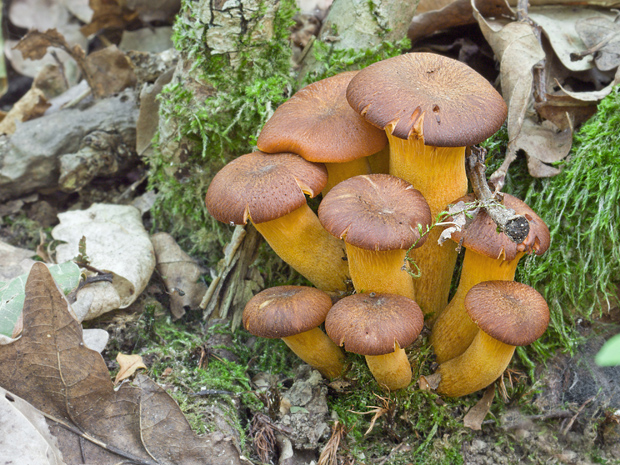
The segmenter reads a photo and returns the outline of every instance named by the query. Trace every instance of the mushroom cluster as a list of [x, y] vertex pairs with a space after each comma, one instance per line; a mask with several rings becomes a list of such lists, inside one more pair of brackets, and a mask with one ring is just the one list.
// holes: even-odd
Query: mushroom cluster
[[[213, 179], [206, 194], [206, 209], [218, 220], [232, 225], [252, 223], [275, 252], [316, 287], [282, 286], [262, 291], [247, 303], [243, 317], [244, 328], [257, 336], [282, 339], [298, 356], [330, 379], [342, 375], [345, 357], [340, 347], [365, 356], [370, 371], [381, 386], [392, 391], [411, 384], [411, 367], [404, 348], [414, 342], [423, 328], [425, 316], [438, 319], [431, 339], [437, 351], [442, 380], [438, 391], [452, 397], [484, 387], [500, 375], [512, 353], [479, 333], [495, 335], [469, 306], [469, 295], [483, 282], [494, 280], [512, 281], [518, 259], [526, 253], [542, 253], [548, 247], [549, 233], [541, 219], [530, 210], [517, 208], [518, 200], [504, 196], [506, 207], [525, 215], [530, 224], [530, 235], [519, 245], [509, 246], [485, 228], [489, 220], [482, 211], [463, 235], [451, 237], [467, 248], [461, 285], [448, 306], [448, 294], [457, 254], [455, 246], [438, 246], [439, 228], [433, 228], [433, 221], [453, 199], [467, 195], [465, 148], [488, 138], [502, 126], [508, 112], [502, 97], [483, 77], [461, 62], [434, 54], [412, 53], [375, 63], [361, 71], [347, 72], [307, 85], [276, 110], [257, 138], [258, 152], [243, 155], [224, 167]], [[453, 388], [454, 380], [480, 363], [488, 363], [490, 346], [502, 358], [486, 376], [460, 389]], [[305, 195], [313, 196], [323, 195], [317, 214], [306, 204]], [[420, 273], [416, 279], [409, 268], [410, 252]], [[523, 340], [500, 343], [518, 345]], [[327, 335], [319, 328], [324, 322]]]

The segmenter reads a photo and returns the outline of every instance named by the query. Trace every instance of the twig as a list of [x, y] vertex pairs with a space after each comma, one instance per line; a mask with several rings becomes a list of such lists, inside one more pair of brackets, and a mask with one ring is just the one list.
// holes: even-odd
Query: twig
[[618, 33], [611, 33], [606, 37], [599, 43], [588, 49], [580, 52], [574, 52], [570, 53], [569, 58], [570, 56], [571, 61], [578, 61], [590, 55], [592, 55], [608, 44], [610, 40], [618, 36]]
[[523, 215], [516, 215], [515, 211], [506, 207], [500, 203], [501, 195], [499, 192], [491, 192], [486, 180], [485, 174], [486, 168], [484, 164], [486, 150], [478, 147], [472, 147], [467, 149], [466, 160], [466, 167], [467, 175], [472, 185], [476, 198], [483, 203], [483, 207], [489, 216], [496, 224], [501, 232], [502, 232], [514, 242], [519, 244], [525, 240], [529, 233], [529, 222]]
[[571, 428], [577, 418], [587, 405], [597, 398], [598, 394], [589, 398], [581, 405], [577, 411], [573, 416], [568, 423], [562, 430], [562, 435], [566, 435]]

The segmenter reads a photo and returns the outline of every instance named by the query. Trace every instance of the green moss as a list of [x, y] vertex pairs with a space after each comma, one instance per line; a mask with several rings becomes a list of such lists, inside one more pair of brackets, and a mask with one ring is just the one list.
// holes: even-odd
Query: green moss
[[366, 49], [359, 50], [351, 49], [337, 49], [333, 43], [329, 43], [318, 40], [314, 42], [314, 55], [316, 60], [319, 64], [316, 71], [308, 74], [304, 80], [305, 84], [329, 77], [345, 71], [361, 69], [373, 63], [399, 55], [410, 48], [412, 43], [407, 39], [403, 39], [395, 43], [388, 41], [384, 41], [373, 47]]
[[[620, 160], [617, 154], [620, 143], [620, 97], [618, 87], [600, 103], [596, 114], [575, 134], [573, 147], [560, 175], [547, 179], [535, 179], [528, 175], [525, 157], [519, 157], [510, 168], [504, 190], [526, 201], [548, 224], [551, 235], [550, 249], [541, 257], [531, 256], [521, 262], [515, 279], [533, 286], [544, 295], [551, 308], [551, 322], [547, 335], [529, 348], [517, 351], [522, 361], [533, 369], [536, 360], [545, 360], [559, 349], [572, 350], [580, 338], [574, 328], [578, 318], [588, 319], [599, 314], [617, 297], [615, 286], [620, 280]], [[507, 141], [505, 134], [501, 132], [486, 143], [489, 153], [489, 174], [501, 164]]]

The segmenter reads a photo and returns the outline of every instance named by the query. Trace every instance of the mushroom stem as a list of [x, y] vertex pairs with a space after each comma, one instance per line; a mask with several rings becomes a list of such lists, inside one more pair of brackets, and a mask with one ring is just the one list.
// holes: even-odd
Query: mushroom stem
[[279, 256], [318, 288], [329, 293], [336, 294], [346, 291], [346, 281], [349, 275], [347, 262], [345, 256], [343, 242], [330, 234], [322, 227], [316, 215], [307, 205], [303, 206], [279, 218], [254, 225], [276, 253]]
[[[437, 147], [424, 145], [423, 138], [412, 137], [408, 141], [392, 136], [387, 129], [390, 151], [390, 173], [405, 180], [422, 193], [429, 205], [433, 220], [454, 199], [467, 194], [467, 180], [465, 168], [465, 147]], [[425, 246], [412, 250], [410, 255], [421, 271], [421, 276], [413, 282], [418, 302], [424, 314], [438, 315], [447, 305], [452, 276], [456, 262], [457, 254], [453, 247], [439, 245], [437, 241], [441, 232], [436, 228], [430, 232]]]
[[380, 151], [368, 157], [368, 162], [370, 166], [372, 173], [380, 173], [389, 174], [389, 158], [390, 150], [387, 144], [386, 147]]
[[396, 294], [415, 300], [413, 282], [409, 274], [402, 268], [405, 264], [404, 260], [406, 251], [401, 249], [382, 251], [376, 251], [366, 250], [346, 243], [346, 247], [351, 277], [355, 290], [359, 293], [371, 293], [369, 292]]
[[407, 387], [411, 381], [412, 374], [411, 367], [404, 349], [397, 347], [393, 353], [382, 355], [365, 355], [367, 364], [376, 381], [381, 385], [392, 391]]
[[281, 338], [286, 344], [297, 356], [320, 372], [325, 377], [331, 379], [335, 378], [341, 375], [344, 365], [345, 358], [342, 350], [318, 327], [296, 335]]
[[345, 180], [358, 175], [365, 175], [371, 173], [370, 166], [367, 157], [363, 157], [348, 162], [338, 163], [324, 163], [328, 173], [327, 183], [322, 191], [323, 197], [336, 185]]
[[464, 353], [472, 342], [478, 331], [478, 327], [467, 314], [464, 302], [467, 294], [472, 287], [481, 282], [494, 280], [513, 281], [518, 262], [525, 253], [519, 252], [514, 259], [509, 261], [487, 257], [472, 250], [466, 249], [464, 257], [460, 281], [456, 293], [448, 305], [438, 317], [433, 327], [430, 340], [436, 354], [438, 363], [443, 363]]
[[463, 354], [439, 365], [438, 371], [441, 375], [441, 380], [437, 389], [437, 393], [450, 397], [458, 397], [470, 394], [484, 388], [494, 382], [506, 369], [513, 355], [515, 346], [503, 343], [491, 337], [480, 329], [471, 344]]

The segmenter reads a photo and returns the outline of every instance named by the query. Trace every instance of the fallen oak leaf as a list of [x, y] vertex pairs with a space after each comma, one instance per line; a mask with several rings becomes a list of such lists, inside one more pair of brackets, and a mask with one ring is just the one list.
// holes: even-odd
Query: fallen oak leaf
[[70, 313], [67, 301], [57, 288], [46, 266], [39, 262], [34, 264], [26, 285], [26, 297], [24, 305], [24, 329], [21, 338], [11, 344], [0, 347], [0, 386], [16, 394], [43, 412], [52, 421], [51, 430], [57, 438], [64, 459], [68, 465], [87, 463], [110, 465], [118, 462], [119, 455], [139, 463], [148, 464], [152, 463], [185, 465], [203, 464], [207, 458], [212, 465], [239, 464], [239, 455], [231, 441], [218, 433], [198, 438], [193, 432], [174, 401], [158, 386], [146, 377], [138, 377], [137, 385], [125, 384], [115, 391], [103, 358], [83, 344], [81, 326]]
[[147, 369], [141, 356], [137, 354], [133, 354], [129, 355], [125, 354], [119, 352], [116, 358], [117, 363], [120, 365], [120, 369], [113, 383], [116, 385], [121, 381], [126, 379], [130, 377], [139, 369]]

